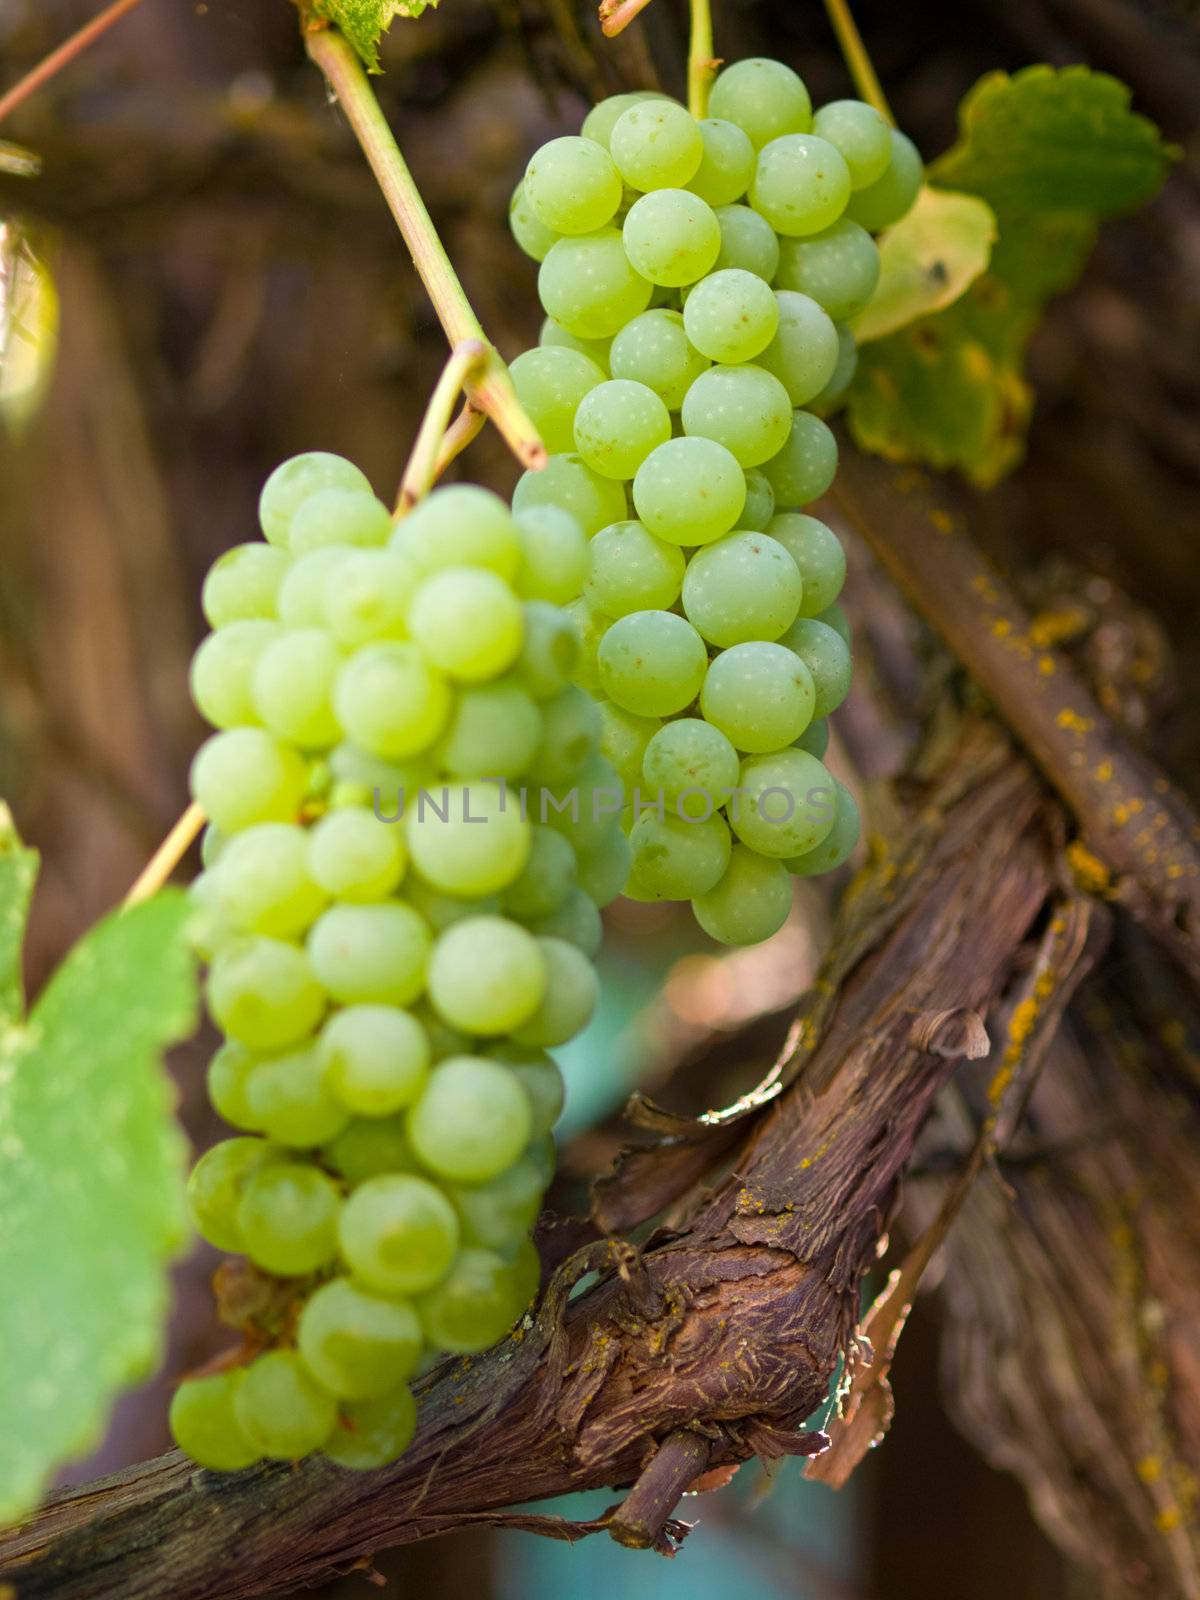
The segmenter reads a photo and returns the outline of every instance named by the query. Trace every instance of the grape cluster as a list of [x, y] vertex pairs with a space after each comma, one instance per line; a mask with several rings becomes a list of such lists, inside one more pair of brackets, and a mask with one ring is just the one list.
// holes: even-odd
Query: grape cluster
[[856, 349], [846, 321], [868, 303], [879, 277], [879, 253], [871, 233], [900, 218], [914, 202], [922, 172], [916, 148], [866, 103], [843, 99], [813, 111], [803, 80], [781, 63], [753, 58], [729, 66], [713, 83], [709, 118], [699, 121], [665, 95], [618, 94], [593, 108], [578, 135], [553, 139], [531, 158], [509, 212], [516, 241], [539, 263], [539, 293], [546, 316], [538, 347], [516, 358], [512, 378], [552, 454], [548, 468], [519, 481], [513, 507], [567, 509], [591, 536], [584, 594], [571, 608], [585, 647], [578, 680], [600, 697], [604, 751], [633, 793], [622, 815], [633, 855], [626, 893], [637, 899], [691, 900], [698, 921], [716, 940], [739, 945], [770, 937], [788, 916], [791, 876], [830, 871], [849, 857], [860, 831], [854, 798], [823, 766], [828, 717], [849, 690], [851, 663], [846, 619], [837, 603], [846, 567], [835, 533], [801, 509], [829, 489], [837, 464], [837, 444], [825, 420], [852, 380]]
[[259, 511], [266, 540], [233, 548], [209, 572], [202, 599], [212, 629], [192, 661], [192, 696], [215, 731], [193, 762], [192, 792], [208, 818], [193, 935], [208, 964], [207, 1008], [227, 1039], [209, 1065], [208, 1088], [217, 1111], [240, 1132], [200, 1158], [189, 1183], [197, 1229], [217, 1248], [249, 1257], [244, 1325], [253, 1360], [182, 1384], [171, 1410], [175, 1438], [200, 1464], [232, 1471], [262, 1456], [290, 1459], [318, 1450], [347, 1467], [377, 1467], [403, 1451], [415, 1424], [408, 1378], [433, 1352], [476, 1352], [501, 1338], [531, 1299], [539, 1271], [529, 1232], [554, 1166], [551, 1129], [562, 1104], [562, 1079], [548, 1052], [586, 1024], [595, 1004], [601, 905], [620, 892], [629, 852], [617, 821], [550, 804], [577, 782], [607, 782], [597, 706], [570, 678], [580, 644], [561, 603], [580, 593], [587, 566], [585, 533], [561, 508], [518, 509], [471, 485], [438, 489], [397, 525], [350, 462], [316, 452], [287, 461], [266, 482]]

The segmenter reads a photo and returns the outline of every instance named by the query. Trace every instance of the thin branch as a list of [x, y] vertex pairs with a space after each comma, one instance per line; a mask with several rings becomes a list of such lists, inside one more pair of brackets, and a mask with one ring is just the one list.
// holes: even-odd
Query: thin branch
[[97, 39], [138, 5], [142, 0], [114, 0], [108, 7], [55, 49], [0, 98], [0, 122], [93, 43]]
[[205, 816], [199, 804], [193, 801], [181, 815], [129, 890], [122, 904], [126, 908], [146, 900], [163, 886], [205, 824]]
[[709, 91], [719, 63], [714, 54], [713, 30], [710, 0], [690, 0], [690, 39], [687, 74], [688, 82], [688, 107], [693, 117], [700, 121], [707, 116]]
[[645, 8], [649, 4], [649, 0], [602, 0], [598, 10], [603, 34], [608, 37], [615, 37], [625, 30]]
[[[315, 26], [305, 33], [308, 54], [325, 76], [357, 138], [399, 228], [452, 348], [470, 340], [491, 344], [469, 302], [356, 53], [342, 35], [328, 26]], [[534, 425], [520, 403], [506, 367], [497, 353], [471, 387], [472, 400], [494, 421], [523, 467], [537, 469], [546, 463], [546, 451]]]
[[824, 0], [827, 13], [836, 36], [848, 70], [860, 97], [873, 106], [894, 126], [895, 119], [850, 9], [848, 0]]
[[481, 411], [468, 399], [442, 440], [434, 470], [434, 480], [438, 480], [457, 457], [479, 434], [486, 419]]
[[492, 353], [485, 342], [473, 338], [457, 346], [447, 360], [429, 401], [403, 476], [395, 509], [395, 518], [399, 519], [430, 490], [438, 475], [443, 446], [451, 424], [451, 414], [460, 393], [471, 384], [488, 362]]

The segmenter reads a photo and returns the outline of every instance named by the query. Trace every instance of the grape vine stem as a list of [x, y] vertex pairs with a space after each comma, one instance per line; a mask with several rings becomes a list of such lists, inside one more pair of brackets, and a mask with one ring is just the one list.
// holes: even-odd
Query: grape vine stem
[[453, 456], [443, 458], [445, 443], [451, 429], [451, 414], [459, 394], [470, 385], [486, 366], [490, 350], [482, 340], [466, 340], [454, 349], [444, 366], [427, 407], [401, 483], [393, 519], [398, 520], [429, 491]]
[[598, 9], [602, 31], [606, 37], [615, 37], [625, 30], [648, 5], [650, 0], [603, 0]]
[[463, 289], [412, 176], [354, 50], [338, 30], [314, 21], [305, 28], [307, 53], [322, 72], [356, 136], [410, 252], [414, 264], [452, 348], [473, 340], [487, 346], [488, 360], [468, 387], [472, 403], [495, 422], [516, 457], [526, 469], [540, 469], [548, 458], [543, 443], [518, 398], [509, 371], [485, 333]]
[[204, 825], [205, 815], [199, 804], [193, 801], [181, 815], [129, 890], [123, 902], [125, 909], [149, 898], [164, 885]]
[[895, 125], [895, 119], [849, 6], [848, 0], [824, 0], [825, 8], [848, 70], [860, 97], [874, 107], [890, 124]]
[[0, 98], [0, 122], [93, 43], [98, 38], [137, 6], [142, 0], [115, 0], [112, 4], [83, 26], [42, 60]]
[[688, 107], [693, 117], [700, 121], [707, 116], [709, 91], [720, 61], [714, 55], [713, 29], [710, 0], [690, 0], [690, 39], [688, 63]]

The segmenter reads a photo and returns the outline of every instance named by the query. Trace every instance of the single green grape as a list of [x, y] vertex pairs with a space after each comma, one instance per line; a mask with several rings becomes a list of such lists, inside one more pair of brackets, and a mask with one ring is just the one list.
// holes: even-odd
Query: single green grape
[[349, 555], [337, 570], [337, 580], [326, 597], [325, 618], [333, 637], [343, 649], [353, 649], [379, 639], [405, 637], [407, 632], [405, 619], [411, 599], [421, 579], [420, 569], [409, 554], [399, 549], [371, 549]]
[[355, 1188], [343, 1204], [338, 1222], [339, 1251], [354, 1275], [366, 1287], [385, 1294], [417, 1294], [432, 1286], [447, 1273], [457, 1251], [460, 1231], [456, 1213], [441, 1189], [427, 1179], [408, 1173], [388, 1173], [366, 1179]]
[[355, 1187], [374, 1177], [398, 1173], [418, 1174], [419, 1168], [408, 1141], [403, 1114], [388, 1117], [352, 1118], [343, 1131], [324, 1148], [323, 1157], [327, 1164]]
[[605, 373], [592, 359], [576, 350], [557, 346], [545, 346], [525, 351], [512, 362], [509, 369], [520, 400], [541, 436], [547, 451], [552, 454], [570, 452], [574, 447], [573, 425], [576, 411], [584, 396], [604, 382]]
[[591, 960], [575, 944], [558, 938], [541, 936], [535, 940], [546, 975], [542, 997], [535, 1011], [512, 1032], [518, 1043], [544, 1048], [565, 1044], [584, 1028], [594, 1014], [599, 992], [598, 980]]
[[431, 1063], [430, 1041], [423, 1026], [411, 1013], [398, 1007], [373, 1004], [345, 1006], [325, 1023], [316, 1050], [326, 1085], [336, 1100], [349, 1111], [364, 1116], [386, 1116], [412, 1104], [424, 1088]]
[[257, 661], [252, 678], [252, 696], [259, 719], [281, 739], [308, 748], [332, 745], [339, 738], [341, 730], [332, 703], [333, 688], [344, 659], [330, 635], [322, 628], [288, 629], [267, 644]]
[[575, 887], [577, 875], [576, 853], [569, 842], [554, 830], [536, 823], [531, 829], [531, 848], [529, 857], [521, 874], [504, 892], [501, 905], [506, 915], [525, 922], [548, 916], [562, 904]]
[[[505, 1064], [526, 1095], [532, 1121], [531, 1141], [535, 1144], [549, 1135], [561, 1113], [565, 1098], [565, 1087], [561, 1071], [552, 1057], [542, 1050], [506, 1041], [489, 1047], [489, 1056]], [[552, 1161], [550, 1173], [543, 1171], [540, 1163], [535, 1164], [544, 1189], [553, 1170]], [[532, 1152], [527, 1150], [525, 1160], [533, 1161]]]
[[838, 456], [836, 439], [828, 425], [808, 411], [796, 410], [793, 414], [792, 428], [787, 441], [779, 453], [763, 466], [762, 470], [771, 483], [779, 507], [789, 509], [800, 507], [820, 497], [830, 488], [836, 474]]
[[620, 116], [632, 106], [647, 100], [669, 98], [659, 92], [643, 90], [618, 94], [606, 97], [591, 108], [582, 124], [581, 135], [595, 141], [605, 149], [609, 149], [612, 130]]
[[510, 201], [509, 212], [509, 226], [516, 243], [527, 256], [540, 263], [553, 245], [561, 235], [544, 224], [534, 210], [527, 197], [523, 182], [517, 184]]
[[852, 633], [848, 617], [840, 604], [834, 603], [827, 607], [819, 613], [816, 619], [831, 627], [842, 639], [849, 649], [852, 644]]
[[[503, 1064], [478, 1056], [453, 1056], [437, 1064], [421, 1098], [406, 1115], [409, 1142], [421, 1163], [441, 1178], [459, 1182], [483, 1182], [499, 1174], [516, 1161], [530, 1141], [533, 1120], [526, 1093]], [[352, 1205], [359, 1190], [346, 1207]]]
[[579, 593], [586, 573], [588, 545], [587, 537], [577, 519], [556, 505], [534, 506], [516, 516], [522, 547], [522, 560], [515, 581], [517, 591], [523, 600], [541, 600], [557, 605], [566, 604]]
[[279, 1349], [258, 1356], [247, 1369], [234, 1398], [234, 1414], [244, 1434], [263, 1455], [282, 1460], [296, 1460], [320, 1448], [334, 1431], [337, 1415], [334, 1398], [310, 1376], [296, 1352]]
[[402, 1383], [381, 1398], [347, 1403], [341, 1407], [341, 1421], [323, 1443], [323, 1453], [337, 1465], [354, 1470], [371, 1470], [391, 1464], [403, 1454], [416, 1430], [416, 1405], [409, 1388]]
[[598, 648], [601, 640], [611, 623], [611, 618], [595, 611], [580, 599], [570, 603], [564, 611], [578, 645], [578, 650], [570, 675], [576, 685], [591, 693], [599, 690]]
[[260, 728], [234, 728], [217, 733], [201, 745], [193, 761], [190, 776], [191, 793], [207, 817], [227, 836], [258, 822], [292, 820], [298, 813], [308, 782], [308, 766], [294, 749]]
[[371, 493], [369, 481], [357, 467], [343, 458], [327, 452], [310, 452], [289, 459], [274, 469], [265, 482], [259, 500], [259, 521], [266, 539], [273, 545], [288, 549], [292, 517], [307, 498], [327, 488], [344, 488]]
[[812, 125], [811, 99], [803, 82], [796, 73], [780, 62], [764, 58], [748, 58], [731, 64], [718, 74], [709, 95], [709, 111], [711, 116], [730, 121], [745, 130], [756, 150], [781, 135], [806, 132]]
[[815, 691], [814, 716], [825, 718], [842, 703], [849, 691], [852, 673], [850, 649], [835, 630], [817, 619], [800, 617], [796, 620], [780, 640], [803, 661], [811, 673]]
[[739, 758], [732, 744], [720, 730], [702, 719], [689, 717], [666, 722], [647, 744], [641, 771], [649, 793], [655, 796], [662, 794], [677, 817], [692, 819], [705, 817], [724, 806], [729, 793], [738, 782]]
[[682, 313], [663, 308], [643, 312], [625, 325], [612, 340], [611, 365], [614, 377], [634, 380], [653, 390], [670, 410], [678, 410], [691, 384], [709, 365], [708, 359], [692, 346], [686, 335]]
[[539, 268], [538, 292], [544, 311], [570, 332], [583, 339], [609, 338], [650, 303], [652, 285], [634, 269], [626, 256], [622, 236], [618, 229], [610, 227], [576, 238], [562, 238], [552, 246]]
[[630, 786], [641, 781], [644, 754], [651, 738], [658, 733], [662, 725], [659, 718], [636, 715], [607, 700], [600, 704], [601, 728], [600, 750], [611, 763], [624, 783]]
[[334, 687], [333, 700], [336, 716], [348, 738], [371, 753], [386, 759], [404, 758], [428, 749], [443, 731], [451, 711], [451, 692], [445, 678], [426, 660], [421, 649], [412, 641], [368, 644], [357, 651], [343, 664]]
[[688, 185], [689, 189], [712, 207], [724, 206], [736, 201], [746, 193], [755, 169], [755, 149], [747, 133], [733, 122], [710, 116], [698, 123], [703, 143], [703, 153], [700, 166]]
[[611, 340], [607, 338], [588, 339], [578, 337], [551, 317], [545, 317], [539, 331], [538, 346], [548, 348], [568, 348], [588, 356], [607, 377], [609, 371], [608, 357]]
[[246, 1084], [255, 1059], [246, 1047], [233, 1040], [226, 1040], [210, 1058], [206, 1074], [206, 1084], [209, 1100], [218, 1114], [228, 1123], [240, 1129], [259, 1131], [246, 1099]]
[[794, 743], [796, 747], [809, 753], [822, 761], [828, 748], [830, 733], [828, 720], [815, 719]]
[[812, 132], [834, 145], [842, 155], [849, 169], [852, 189], [859, 192], [881, 179], [892, 160], [891, 130], [887, 121], [874, 107], [860, 100], [844, 99], [827, 103], [815, 113]]
[[201, 604], [205, 617], [215, 630], [239, 621], [274, 619], [280, 586], [290, 567], [286, 551], [269, 544], [251, 542], [234, 546], [218, 557], [209, 570], [202, 587]]
[[823, 389], [808, 402], [808, 407], [822, 418], [831, 414], [842, 405], [857, 371], [858, 359], [857, 344], [852, 330], [844, 324], [836, 324], [838, 339], [838, 355], [833, 374]]
[[172, 1397], [169, 1414], [169, 1426], [176, 1444], [201, 1466], [221, 1472], [239, 1471], [261, 1459], [261, 1451], [245, 1434], [236, 1416], [235, 1397], [245, 1375], [241, 1369], [185, 1380]]
[[290, 521], [288, 543], [293, 557], [299, 558], [319, 548], [334, 546], [378, 546], [386, 543], [392, 531], [391, 516], [386, 506], [370, 491], [359, 488], [332, 487], [317, 491], [302, 501]]
[[464, 1354], [480, 1351], [496, 1343], [512, 1325], [522, 1309], [512, 1268], [493, 1250], [470, 1247], [461, 1251], [446, 1279], [418, 1301], [417, 1308], [425, 1338], [432, 1348]]
[[869, 233], [853, 220], [843, 216], [826, 229], [804, 238], [785, 239], [781, 245], [780, 264], [776, 280], [780, 289], [802, 293], [818, 303], [832, 319], [844, 321], [857, 315], [871, 300], [879, 281], [881, 266], [879, 250]]
[[245, 1102], [254, 1125], [279, 1143], [297, 1149], [315, 1148], [336, 1136], [348, 1122], [348, 1110], [330, 1093], [318, 1054], [306, 1042], [303, 1046], [256, 1058], [245, 1082]]
[[750, 758], [743, 763], [739, 796], [730, 811], [731, 827], [744, 844], [764, 855], [782, 860], [816, 847], [830, 833], [835, 819], [836, 797], [832, 779], [820, 762], [804, 751], [792, 748]]
[[419, 794], [406, 808], [405, 819], [408, 845], [413, 866], [430, 885], [447, 893], [463, 896], [479, 896], [497, 893], [512, 883], [524, 868], [530, 849], [529, 819], [522, 815], [518, 797], [495, 784], [477, 782]]
[[626, 216], [622, 230], [625, 252], [633, 268], [651, 283], [666, 287], [678, 287], [695, 282], [711, 270], [721, 249], [721, 230], [712, 207], [697, 195], [681, 188], [660, 188], [637, 199]]
[[281, 582], [277, 599], [278, 620], [288, 627], [323, 627], [327, 625], [327, 607], [330, 595], [337, 587], [338, 576], [346, 562], [362, 552], [351, 546], [325, 546], [312, 551], [291, 563]]
[[[654, 808], [642, 810], [633, 823], [629, 837], [632, 854], [632, 868], [626, 893], [638, 901], [685, 900], [708, 891], [719, 881], [727, 866], [731, 847], [729, 829], [723, 817], [713, 814], [696, 818], [666, 814], [660, 817]], [[715, 803], [719, 805], [722, 797], [716, 797]]]
[[291, 943], [264, 936], [249, 936], [234, 940], [219, 951], [212, 962], [207, 981], [207, 999], [210, 1016], [225, 1033], [256, 1050], [277, 1050], [291, 1045], [312, 1031], [325, 1011], [326, 993], [302, 950]]
[[595, 472], [585, 464], [577, 454], [553, 454], [542, 470], [526, 472], [518, 481], [513, 494], [513, 510], [520, 515], [532, 507], [547, 505], [556, 506], [574, 516], [589, 537], [611, 522], [620, 520], [627, 515], [626, 495], [622, 485]]
[[758, 358], [759, 365], [773, 374], [784, 386], [792, 406], [802, 406], [820, 392], [831, 379], [837, 364], [840, 346], [836, 328], [828, 313], [810, 296], [789, 288], [776, 290], [775, 298], [779, 309], [779, 321], [775, 337]]
[[565, 136], [553, 139], [540, 147], [528, 164], [522, 181], [524, 197], [542, 224], [562, 235], [590, 234], [611, 220], [622, 201], [622, 179], [610, 155], [591, 138]]
[[775, 139], [760, 150], [755, 176], [750, 191], [751, 204], [779, 234], [792, 237], [815, 234], [831, 226], [844, 211], [851, 192], [850, 172], [840, 152], [826, 140], [810, 134], [791, 134]]
[[397, 825], [384, 823], [373, 811], [361, 806], [345, 806], [325, 813], [307, 834], [306, 869], [314, 885], [330, 897], [343, 902], [372, 902], [385, 899], [403, 878], [407, 855], [402, 830]]
[[440, 767], [451, 776], [465, 779], [483, 772], [490, 777], [517, 778], [532, 762], [542, 737], [542, 716], [531, 695], [515, 679], [507, 678], [464, 688], [458, 696], [453, 716], [436, 752]]
[[576, 609], [581, 602], [573, 602], [563, 607], [546, 602], [534, 600], [525, 602], [522, 652], [513, 670], [513, 678], [538, 702], [544, 702], [561, 692], [579, 667], [583, 651], [583, 642]]
[[746, 475], [746, 501], [738, 522], [741, 528], [753, 531], [766, 531], [775, 513], [774, 492], [764, 474], [756, 470], [747, 470]]
[[615, 824], [600, 835], [588, 849], [577, 851], [579, 879], [579, 887], [599, 908], [611, 904], [623, 891], [631, 863], [628, 841], [620, 827]]
[[803, 597], [798, 615], [805, 617], [817, 617], [836, 600], [841, 591], [846, 575], [846, 558], [841, 542], [825, 523], [802, 512], [785, 512], [774, 518], [768, 526], [768, 533], [788, 551], [799, 571], [803, 582]]
[[377, 1398], [387, 1394], [413, 1373], [421, 1355], [423, 1339], [420, 1322], [412, 1305], [403, 1300], [373, 1294], [344, 1277], [337, 1277], [319, 1286], [305, 1302], [296, 1327], [297, 1350], [304, 1365], [321, 1386], [338, 1397], [353, 1400]]
[[464, 1245], [492, 1249], [505, 1256], [510, 1255], [532, 1228], [540, 1209], [544, 1186], [538, 1163], [524, 1156], [496, 1177], [479, 1185], [449, 1185], [447, 1191], [460, 1219]]
[[600, 714], [594, 699], [577, 685], [568, 685], [555, 697], [543, 703], [542, 740], [529, 765], [529, 776], [543, 783], [554, 785], [568, 782], [599, 745], [601, 730]]
[[515, 922], [501, 916], [477, 916], [459, 921], [442, 933], [435, 945], [429, 968], [429, 994], [437, 1013], [454, 1027], [472, 1035], [496, 1036], [508, 1033], [534, 1013], [542, 999], [548, 975], [535, 938]]
[[648, 454], [671, 437], [671, 422], [667, 407], [653, 390], [633, 380], [617, 378], [605, 381], [593, 389], [580, 401], [574, 420], [574, 440], [579, 456], [594, 471], [609, 479], [630, 480]]
[[764, 856], [739, 843], [733, 846], [725, 873], [711, 889], [693, 899], [692, 910], [701, 928], [720, 943], [735, 946], [757, 944], [773, 936], [786, 922], [792, 906], [792, 888], [787, 869], [780, 861]]
[[237, 1219], [245, 1253], [259, 1267], [280, 1277], [304, 1276], [328, 1264], [336, 1254], [338, 1213], [343, 1202], [336, 1182], [317, 1168], [292, 1162], [277, 1162], [261, 1166], [247, 1181], [238, 1208]]
[[261, 719], [255, 706], [251, 688], [255, 669], [264, 652], [282, 634], [279, 625], [271, 619], [248, 619], [229, 623], [203, 640], [192, 658], [189, 677], [189, 688], [193, 701], [203, 717], [214, 727], [228, 729], [243, 725], [261, 725]]
[[615, 622], [601, 641], [598, 659], [602, 686], [608, 697], [624, 709], [643, 716], [667, 716], [680, 711], [694, 700], [704, 680], [708, 657], [702, 639], [692, 625], [683, 618], [659, 608], [631, 613]]
[[191, 1221], [203, 1238], [220, 1250], [234, 1252], [242, 1250], [243, 1240], [238, 1220], [238, 1208], [247, 1184], [258, 1170], [282, 1157], [278, 1147], [262, 1139], [238, 1137], [219, 1142], [202, 1155], [193, 1167], [187, 1181], [187, 1202]]
[[753, 273], [737, 268], [728, 268], [714, 272], [697, 283], [688, 296], [683, 312], [685, 329], [692, 344], [706, 356], [723, 363], [749, 362], [769, 345], [777, 330], [779, 313], [774, 294], [767, 283]]
[[609, 151], [623, 179], [634, 189], [646, 191], [685, 186], [698, 172], [704, 153], [703, 138], [698, 124], [683, 107], [667, 100], [654, 99], [637, 103], [627, 108], [616, 121], [609, 136]]
[[717, 655], [708, 668], [700, 698], [702, 715], [722, 731], [739, 751], [761, 753], [779, 750], [799, 736], [812, 718], [816, 694], [808, 668], [785, 645], [762, 641], [738, 643]]
[[858, 843], [861, 827], [859, 809], [853, 795], [839, 780], [830, 776], [836, 793], [836, 812], [832, 829], [823, 841], [805, 853], [787, 859], [784, 864], [789, 873], [798, 876], [809, 876], [827, 873], [841, 866], [849, 859]]
[[580, 888], [574, 888], [554, 911], [529, 923], [530, 930], [540, 938], [559, 939], [576, 946], [588, 959], [594, 959], [599, 952], [603, 939], [603, 925], [599, 910], [590, 895]]
[[398, 899], [374, 903], [334, 905], [324, 912], [311, 929], [305, 946], [310, 968], [326, 991], [344, 1005], [362, 1002], [405, 1006], [423, 992], [432, 939], [424, 919], [410, 906]]
[[773, 228], [758, 212], [743, 203], [717, 207], [716, 214], [721, 234], [721, 248], [714, 266], [714, 271], [733, 269], [748, 271], [769, 283], [775, 278], [780, 256], [780, 242]]
[[754, 640], [774, 641], [786, 632], [798, 615], [803, 585], [789, 552], [768, 535], [754, 532], [737, 532], [696, 552], [689, 561], [682, 592], [683, 611], [698, 632], [710, 643], [723, 648]]
[[477, 567], [487, 569], [508, 583], [514, 580], [522, 557], [520, 535], [509, 509], [499, 495], [474, 485], [456, 484], [435, 489], [406, 516], [393, 533], [392, 545], [406, 552], [425, 576], [447, 567]]
[[890, 130], [891, 153], [889, 165], [874, 183], [851, 194], [846, 214], [870, 232], [876, 233], [898, 221], [909, 212], [918, 197], [923, 177], [923, 164], [919, 153], [911, 140], [897, 130]]
[[218, 907], [240, 930], [286, 938], [303, 933], [323, 907], [326, 895], [309, 874], [307, 834], [301, 828], [289, 823], [263, 823], [252, 826], [228, 840], [217, 865], [210, 869]]
[[523, 614], [520, 601], [507, 583], [496, 574], [483, 568], [465, 567], [444, 567], [424, 582], [413, 597], [407, 620], [413, 639], [432, 666], [460, 682], [475, 683], [497, 676], [516, 660], [522, 645]]
[[696, 379], [685, 398], [680, 416], [686, 435], [711, 439], [727, 448], [743, 468], [757, 467], [775, 455], [788, 440], [792, 425], [792, 407], [785, 384], [760, 365], [714, 365]]
[[668, 441], [651, 452], [638, 470], [633, 483], [633, 498], [638, 518], [652, 535], [669, 543], [687, 547], [710, 543], [735, 527], [745, 502], [746, 486], [744, 473], [732, 453], [714, 440], [682, 436]]
[[686, 566], [680, 546], [653, 537], [639, 520], [623, 520], [600, 531], [590, 543], [588, 573], [582, 596], [593, 609], [615, 619], [637, 610], [667, 610], [678, 600]]

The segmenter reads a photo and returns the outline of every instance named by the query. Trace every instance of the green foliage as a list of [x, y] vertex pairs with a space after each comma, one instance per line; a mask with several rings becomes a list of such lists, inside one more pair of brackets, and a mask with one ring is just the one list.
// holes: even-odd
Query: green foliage
[[380, 72], [378, 49], [379, 41], [397, 15], [416, 19], [430, 6], [436, 6], [439, 0], [311, 0], [308, 8], [316, 16], [336, 25], [352, 45], [370, 72]]
[[174, 891], [101, 921], [67, 956], [26, 1018], [21, 1015], [20, 947], [37, 865], [36, 854], [22, 847], [6, 810], [0, 807], [0, 1283], [0, 1352], [0, 1524], [17, 1519], [33, 1507], [55, 1468], [98, 1442], [117, 1391], [151, 1371], [159, 1356], [168, 1297], [166, 1263], [186, 1239], [183, 1191], [186, 1147], [173, 1119], [170, 1083], [161, 1069], [160, 1051], [192, 1030], [196, 1001], [193, 967], [182, 937], [187, 901]]
[[880, 240], [881, 272], [879, 282], [868, 306], [851, 324], [859, 346], [951, 305], [986, 270], [996, 236], [995, 216], [988, 204], [973, 196], [923, 186], [910, 213], [887, 231]]
[[861, 446], [897, 460], [916, 459], [941, 467], [957, 467], [980, 486], [991, 485], [1018, 462], [1033, 401], [1024, 373], [1025, 350], [1049, 297], [1078, 281], [1094, 243], [1098, 221], [1150, 200], [1163, 181], [1172, 153], [1149, 122], [1129, 109], [1129, 91], [1114, 78], [1079, 67], [1034, 66], [1012, 76], [988, 75], [967, 96], [960, 111], [960, 139], [929, 171], [931, 182], [975, 195], [994, 209], [1000, 233], [989, 266], [951, 306], [909, 324], [864, 347], [849, 401], [850, 428]]

